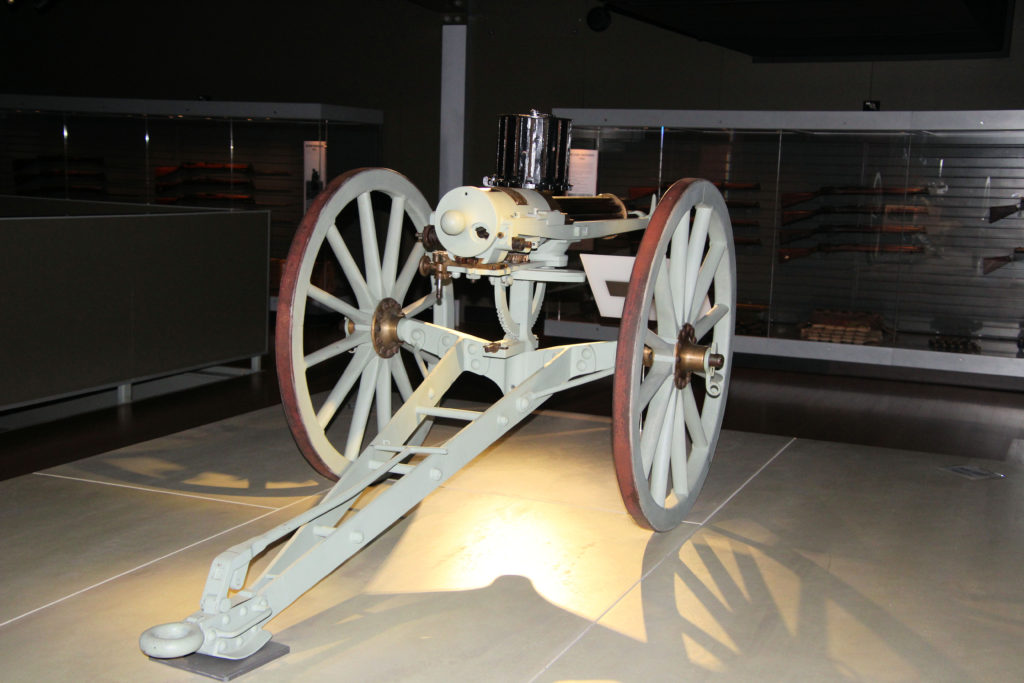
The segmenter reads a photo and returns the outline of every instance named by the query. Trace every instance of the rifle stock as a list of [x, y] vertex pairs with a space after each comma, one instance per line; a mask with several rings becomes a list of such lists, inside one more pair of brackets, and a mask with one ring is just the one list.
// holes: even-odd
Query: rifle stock
[[780, 242], [784, 244], [813, 237], [819, 234], [846, 233], [863, 233], [876, 234], [880, 233], [893, 234], [917, 234], [926, 232], [925, 227], [916, 225], [901, 224], [861, 225], [849, 224], [823, 224], [814, 228], [803, 230], [792, 230], [780, 231]]
[[989, 209], [988, 223], [992, 223], [1012, 215], [1024, 209], [1024, 199], [1020, 199], [1016, 204], [993, 207]]
[[982, 260], [982, 268], [983, 274], [988, 274], [996, 270], [1017, 260], [1024, 255], [1024, 247], [1017, 247], [1008, 254], [994, 257], [984, 257]]
[[824, 244], [805, 248], [779, 248], [778, 253], [779, 262], [784, 263], [798, 258], [802, 258], [818, 252], [823, 253], [848, 252], [865, 253], [881, 253], [900, 254], [921, 253], [925, 250], [919, 245], [881, 245], [859, 244]]
[[753, 200], [746, 200], [726, 199], [726, 205], [728, 209], [754, 209], [760, 207], [760, 202]]
[[896, 196], [903, 196], [923, 194], [927, 193], [927, 188], [918, 186], [912, 187], [862, 187], [858, 186], [836, 187], [827, 186], [814, 191], [787, 193], [782, 195], [780, 204], [784, 207], [793, 206], [822, 196], [833, 195]]
[[[744, 191], [751, 190], [761, 190], [761, 185], [757, 182], [743, 182], [721, 181], [714, 181], [712, 184], [718, 189], [723, 191], [728, 190]], [[637, 186], [628, 188], [628, 199], [631, 200], [650, 196], [658, 192], [658, 187], [654, 185], [649, 186]], [[676, 181], [674, 180], [662, 184], [660, 191], [663, 193]]]
[[844, 206], [823, 206], [815, 209], [782, 211], [781, 224], [785, 225], [815, 217], [819, 215], [848, 214], [895, 215], [922, 215], [928, 213], [928, 207], [916, 205], [885, 205], [881, 207], [866, 205], [848, 205]]

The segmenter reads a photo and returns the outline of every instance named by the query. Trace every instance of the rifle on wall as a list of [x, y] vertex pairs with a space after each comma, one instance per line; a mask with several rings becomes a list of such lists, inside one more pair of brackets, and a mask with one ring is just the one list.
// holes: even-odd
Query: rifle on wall
[[760, 207], [760, 202], [753, 200], [726, 199], [726, 206], [730, 209], [755, 209]]
[[[714, 181], [712, 184], [719, 190], [750, 191], [760, 190], [761, 186], [759, 182]], [[637, 186], [628, 188], [628, 199], [632, 200], [647, 197], [658, 192], [657, 186]], [[660, 193], [664, 193], [675, 181], [663, 183]]]
[[928, 215], [928, 207], [917, 205], [885, 205], [881, 207], [866, 205], [847, 205], [845, 206], [824, 206], [809, 210], [794, 210], [782, 212], [781, 221], [782, 225], [786, 225], [820, 215], [845, 214], [898, 215]]
[[894, 234], [921, 234], [926, 232], [925, 226], [903, 224], [857, 225], [855, 224], [823, 224], [809, 230], [791, 230], [779, 231], [780, 243], [785, 244], [795, 241], [806, 239], [822, 234], [845, 233]]
[[802, 258], [817, 253], [828, 253], [843, 252], [901, 254], [922, 253], [925, 249], [919, 245], [881, 245], [859, 244], [822, 244], [814, 247], [802, 248], [779, 248], [778, 253], [778, 259], [781, 264], [798, 258]]
[[991, 207], [989, 211], [988, 223], [992, 223], [1024, 210], [1024, 199], [1020, 199], [1016, 204]]
[[816, 191], [787, 193], [781, 196], [781, 207], [787, 207], [802, 203], [821, 196], [838, 195], [890, 196], [901, 196], [927, 194], [927, 188], [919, 186], [911, 187], [865, 187], [850, 186], [846, 187], [823, 187]]
[[1007, 255], [991, 257], [986, 257], [982, 258], [982, 268], [983, 274], [988, 274], [998, 269], [1015, 261], [1024, 256], [1024, 247], [1017, 247]]

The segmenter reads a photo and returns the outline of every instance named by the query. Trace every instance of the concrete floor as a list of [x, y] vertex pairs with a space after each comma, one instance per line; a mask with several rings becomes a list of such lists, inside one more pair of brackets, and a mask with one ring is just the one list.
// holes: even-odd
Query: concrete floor
[[[1024, 469], [1019, 464], [741, 432], [724, 431], [706, 486], [688, 521], [672, 532], [655, 535], [636, 526], [621, 504], [611, 463], [607, 417], [541, 411], [431, 495], [378, 541], [307, 593], [268, 627], [292, 653], [240, 679], [246, 681], [502, 681], [857, 680], [1018, 681], [1024, 668]], [[136, 647], [139, 633], [153, 624], [180, 619], [195, 610], [210, 562], [217, 553], [308, 508], [326, 485], [299, 457], [277, 406], [0, 482], [0, 669], [4, 680], [193, 681], [206, 679], [149, 661]], [[1004, 473], [1003, 479], [968, 480], [942, 468], [968, 462]]]

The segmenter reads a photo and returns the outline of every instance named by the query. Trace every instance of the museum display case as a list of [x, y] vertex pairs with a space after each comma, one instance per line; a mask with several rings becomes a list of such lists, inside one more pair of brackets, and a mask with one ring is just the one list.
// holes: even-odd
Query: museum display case
[[281, 264], [307, 203], [331, 176], [351, 166], [379, 164], [380, 112], [322, 105], [101, 99], [2, 95], [0, 103], [0, 240], [10, 261], [0, 280], [10, 301], [2, 346], [8, 351], [0, 385], [0, 407], [7, 409], [118, 387], [118, 400], [130, 396], [133, 384], [192, 369], [252, 358], [255, 364], [267, 350], [268, 296], [276, 294]]
[[555, 112], [574, 119], [574, 147], [598, 150], [598, 187], [646, 207], [654, 194], [680, 177], [704, 177], [717, 183], [727, 199], [735, 237], [738, 291], [738, 349], [752, 353], [927, 368], [971, 373], [1021, 375], [1016, 360], [1024, 343], [1024, 221], [1020, 212], [1024, 186], [1024, 112], [688, 112], [567, 110]]
[[379, 165], [382, 115], [375, 110], [317, 104], [116, 99], [2, 95], [0, 103], [0, 194], [228, 209], [265, 209], [271, 214], [271, 258], [283, 258], [309, 200], [331, 178], [353, 167]]

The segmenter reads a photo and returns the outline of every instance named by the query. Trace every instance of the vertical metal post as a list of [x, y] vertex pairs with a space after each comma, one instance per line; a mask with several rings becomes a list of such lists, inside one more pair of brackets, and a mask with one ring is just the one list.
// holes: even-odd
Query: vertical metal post
[[467, 26], [463, 24], [442, 26], [442, 65], [441, 84], [439, 196], [443, 196], [450, 189], [463, 184], [464, 134], [465, 111], [466, 57]]
[[132, 383], [125, 383], [117, 386], [117, 404], [121, 406], [132, 402]]

